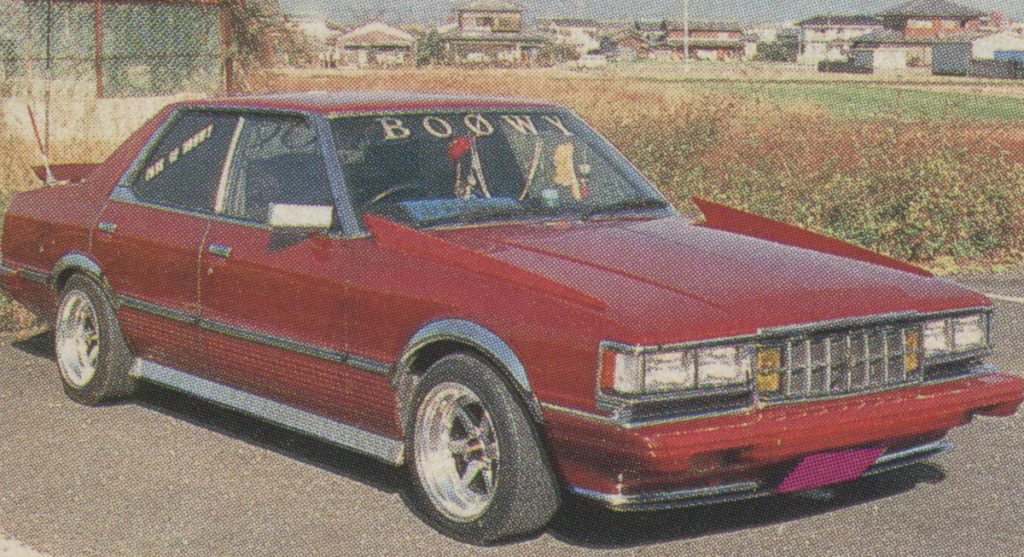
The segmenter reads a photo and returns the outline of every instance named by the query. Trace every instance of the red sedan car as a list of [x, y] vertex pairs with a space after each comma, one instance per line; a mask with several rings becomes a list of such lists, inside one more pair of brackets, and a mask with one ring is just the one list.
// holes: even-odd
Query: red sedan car
[[96, 404], [127, 397], [140, 380], [159, 383], [408, 468], [420, 512], [436, 529], [461, 540], [486, 544], [538, 530], [548, 523], [566, 492], [624, 511], [684, 506], [820, 488], [915, 462], [950, 449], [945, 433], [978, 415], [1011, 416], [1024, 398], [1024, 380], [998, 373], [985, 359], [990, 351], [991, 304], [987, 299], [909, 265], [791, 227], [702, 201], [706, 222], [685, 219], [609, 144], [566, 109], [537, 102], [425, 95], [332, 93], [251, 97], [172, 105], [133, 135], [104, 164], [55, 166], [52, 174], [67, 183], [16, 195], [3, 224], [2, 274], [5, 292], [53, 321], [56, 360], [65, 390], [74, 401]]

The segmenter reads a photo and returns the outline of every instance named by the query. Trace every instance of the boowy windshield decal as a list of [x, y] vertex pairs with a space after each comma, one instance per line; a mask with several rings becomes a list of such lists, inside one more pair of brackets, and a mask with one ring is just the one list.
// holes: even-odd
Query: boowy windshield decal
[[435, 138], [446, 139], [461, 135], [484, 137], [494, 134], [498, 126], [504, 126], [507, 130], [526, 136], [535, 136], [549, 134], [558, 134], [568, 137], [575, 136], [557, 115], [495, 115], [469, 114], [461, 118], [452, 115], [400, 116], [385, 116], [377, 118], [383, 133], [383, 140], [392, 141], [408, 139], [418, 134], [427, 134]]
[[211, 137], [215, 126], [211, 124], [200, 130], [195, 134], [184, 141], [180, 146], [173, 149], [165, 156], [160, 158], [147, 167], [145, 171], [145, 181], [149, 181], [159, 175], [168, 167], [176, 163], [184, 155], [192, 151]]

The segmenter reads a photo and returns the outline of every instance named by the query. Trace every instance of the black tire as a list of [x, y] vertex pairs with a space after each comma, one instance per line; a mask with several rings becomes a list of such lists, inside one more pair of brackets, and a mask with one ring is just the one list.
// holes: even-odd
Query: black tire
[[[68, 397], [77, 402], [88, 405], [99, 405], [114, 402], [132, 396], [136, 387], [136, 380], [129, 375], [133, 358], [123, 336], [112, 306], [104, 290], [93, 280], [83, 275], [73, 275], [66, 283], [62, 291], [54, 325], [54, 350], [64, 391]], [[69, 303], [81, 303], [83, 299], [88, 301], [95, 315], [96, 343], [95, 370], [90, 379], [85, 381], [72, 379], [72, 372], [66, 364], [66, 359], [62, 355], [62, 339], [66, 339], [68, 335], [62, 332], [72, 320], [67, 316]]]
[[[479, 545], [486, 545], [528, 535], [546, 527], [561, 505], [558, 484], [545, 455], [537, 431], [525, 408], [512, 389], [490, 365], [468, 354], [454, 354], [443, 358], [431, 366], [417, 388], [413, 410], [407, 429], [407, 459], [411, 488], [411, 501], [423, 520], [440, 532], [459, 541]], [[426, 451], [421, 451], [417, 444], [417, 436], [429, 435], [421, 430], [432, 405], [424, 406], [425, 402], [451, 390], [453, 385], [464, 387], [473, 393], [493, 425], [493, 435], [500, 455], [492, 472], [494, 480], [493, 494], [483, 513], [471, 519], [455, 520], [430, 498], [419, 463]]]

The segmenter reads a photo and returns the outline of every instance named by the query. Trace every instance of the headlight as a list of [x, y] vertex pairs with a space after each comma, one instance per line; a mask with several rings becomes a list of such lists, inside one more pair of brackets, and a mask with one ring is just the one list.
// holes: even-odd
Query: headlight
[[719, 346], [713, 347], [661, 352], [639, 350], [630, 352], [607, 349], [602, 359], [601, 386], [603, 391], [627, 395], [640, 395], [679, 392], [691, 389], [710, 388], [747, 383], [751, 367], [751, 350], [742, 346]]
[[983, 349], [989, 346], [989, 319], [987, 314], [975, 314], [967, 316], [930, 321], [925, 323], [922, 328], [924, 353], [926, 357], [938, 357]]

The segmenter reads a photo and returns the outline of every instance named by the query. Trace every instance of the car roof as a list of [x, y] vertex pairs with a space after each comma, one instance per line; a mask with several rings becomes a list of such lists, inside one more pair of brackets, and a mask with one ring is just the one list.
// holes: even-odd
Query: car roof
[[339, 92], [334, 91], [314, 91], [310, 92], [252, 95], [182, 103], [183, 106], [191, 106], [301, 111], [328, 114], [346, 113], [355, 114], [369, 112], [392, 111], [461, 109], [504, 108], [556, 109], [561, 107], [546, 101], [513, 98], [442, 94], [398, 92], [358, 91]]

